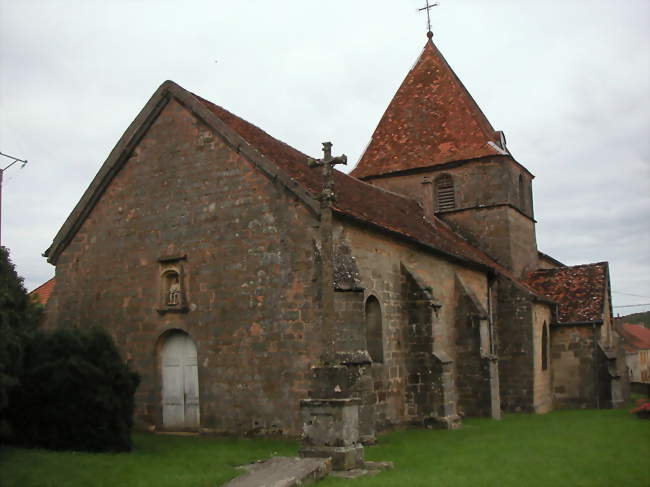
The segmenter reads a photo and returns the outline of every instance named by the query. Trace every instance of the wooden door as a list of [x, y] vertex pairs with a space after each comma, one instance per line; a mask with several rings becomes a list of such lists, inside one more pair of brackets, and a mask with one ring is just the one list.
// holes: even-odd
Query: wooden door
[[195, 345], [188, 335], [181, 333], [176, 333], [166, 338], [162, 352], [162, 392], [163, 414], [163, 428], [168, 429], [197, 429], [199, 425], [199, 400], [197, 354]]

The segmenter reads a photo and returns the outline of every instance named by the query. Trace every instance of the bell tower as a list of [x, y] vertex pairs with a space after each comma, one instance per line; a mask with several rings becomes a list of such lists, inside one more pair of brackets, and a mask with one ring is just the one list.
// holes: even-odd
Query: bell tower
[[429, 31], [423, 51], [395, 94], [373, 134], [370, 143], [351, 175], [372, 184], [417, 200], [425, 208], [431, 208], [435, 216], [449, 224], [454, 230], [519, 276], [537, 268], [538, 259], [532, 196], [532, 174], [512, 157], [507, 148], [504, 133], [495, 130], [435, 45]]

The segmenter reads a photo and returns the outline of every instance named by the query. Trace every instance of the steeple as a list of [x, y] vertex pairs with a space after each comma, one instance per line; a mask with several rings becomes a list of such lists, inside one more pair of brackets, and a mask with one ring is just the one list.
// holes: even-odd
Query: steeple
[[420, 56], [400, 86], [379, 123], [365, 152], [351, 175], [363, 179], [406, 170], [430, 167], [451, 162], [507, 154], [499, 133], [495, 131], [485, 116], [432, 41], [431, 36], [428, 32], [428, 39]]

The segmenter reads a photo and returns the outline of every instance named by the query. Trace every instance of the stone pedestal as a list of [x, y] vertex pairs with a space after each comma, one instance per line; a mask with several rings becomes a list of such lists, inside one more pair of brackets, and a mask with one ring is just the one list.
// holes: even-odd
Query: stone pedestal
[[332, 469], [337, 470], [348, 470], [356, 468], [360, 468], [364, 465], [363, 448], [359, 441], [359, 412], [360, 400], [351, 398], [333, 398], [329, 399], [306, 399], [301, 401], [301, 406], [303, 426], [303, 436], [300, 457], [330, 457], [332, 461]]

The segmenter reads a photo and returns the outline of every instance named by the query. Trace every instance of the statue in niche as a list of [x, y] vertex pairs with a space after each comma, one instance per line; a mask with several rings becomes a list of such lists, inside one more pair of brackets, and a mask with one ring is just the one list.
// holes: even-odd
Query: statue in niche
[[182, 261], [186, 259], [184, 255], [179, 257], [167, 257], [159, 259], [159, 302], [157, 310], [162, 314], [169, 312], [188, 312], [186, 289], [185, 286]]
[[179, 277], [178, 274], [172, 273], [169, 277], [170, 282], [167, 295], [167, 306], [176, 306], [180, 304], [180, 297], [181, 293]]

